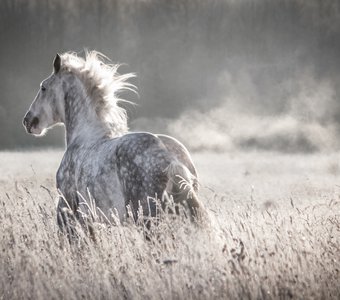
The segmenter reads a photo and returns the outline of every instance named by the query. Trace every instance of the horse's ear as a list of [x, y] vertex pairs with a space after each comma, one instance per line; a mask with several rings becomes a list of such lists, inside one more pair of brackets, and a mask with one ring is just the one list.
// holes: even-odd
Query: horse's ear
[[61, 58], [59, 54], [57, 53], [53, 63], [54, 71], [55, 74], [59, 72], [61, 65]]

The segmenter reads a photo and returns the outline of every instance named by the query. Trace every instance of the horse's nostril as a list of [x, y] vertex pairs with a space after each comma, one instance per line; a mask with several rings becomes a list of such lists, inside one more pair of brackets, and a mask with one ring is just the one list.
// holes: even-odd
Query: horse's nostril
[[36, 117], [34, 117], [31, 123], [31, 126], [34, 127], [37, 125], [38, 125], [39, 121], [40, 120]]
[[23, 120], [23, 124], [26, 128], [28, 126], [31, 118], [32, 113], [30, 112], [31, 111], [27, 112]]
[[37, 126], [39, 122], [39, 118], [37, 117], [33, 117], [32, 119], [32, 115], [29, 111], [25, 116], [23, 120], [23, 124], [24, 126], [27, 130], [27, 132], [31, 133], [31, 129], [37, 127]]

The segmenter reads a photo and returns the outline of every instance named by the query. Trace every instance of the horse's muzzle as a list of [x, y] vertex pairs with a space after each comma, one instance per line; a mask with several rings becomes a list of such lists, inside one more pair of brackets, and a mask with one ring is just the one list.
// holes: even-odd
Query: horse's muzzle
[[32, 113], [30, 112], [28, 112], [25, 116], [23, 120], [23, 124], [26, 129], [26, 130], [28, 133], [32, 133], [32, 128], [36, 127], [37, 126], [39, 122], [39, 118], [35, 117], [32, 117]]

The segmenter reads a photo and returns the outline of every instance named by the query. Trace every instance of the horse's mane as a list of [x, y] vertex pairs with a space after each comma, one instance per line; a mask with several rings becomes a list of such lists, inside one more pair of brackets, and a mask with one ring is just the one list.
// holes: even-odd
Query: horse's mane
[[127, 117], [125, 109], [117, 105], [120, 101], [126, 101], [119, 98], [118, 94], [122, 91], [127, 89], [135, 91], [135, 86], [127, 81], [129, 79], [136, 76], [132, 73], [128, 73], [123, 75], [118, 74], [117, 70], [120, 65], [118, 64], [110, 64], [106, 63], [109, 59], [102, 54], [96, 51], [85, 51], [85, 59], [72, 52], [67, 52], [61, 55], [61, 71], [71, 72], [79, 78], [83, 84], [91, 101], [91, 103], [103, 125], [108, 129], [110, 134], [114, 135], [126, 132], [127, 130]]

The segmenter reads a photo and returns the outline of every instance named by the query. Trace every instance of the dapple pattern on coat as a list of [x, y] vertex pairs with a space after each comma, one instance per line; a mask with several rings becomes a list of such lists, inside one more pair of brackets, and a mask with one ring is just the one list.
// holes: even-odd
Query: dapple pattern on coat
[[165, 196], [172, 196], [175, 203], [180, 203], [187, 207], [192, 218], [196, 218], [203, 208], [196, 194], [198, 190], [197, 174], [189, 153], [183, 145], [172, 137], [143, 132], [133, 133], [128, 132], [126, 112], [118, 104], [120, 100], [117, 95], [124, 89], [135, 89], [128, 81], [134, 74], [119, 75], [117, 71], [118, 65], [105, 64], [104, 56], [96, 51], [86, 52], [85, 60], [74, 53], [67, 53], [56, 56], [53, 64], [54, 68], [52, 74], [41, 83], [41, 88], [24, 118], [23, 123], [28, 133], [39, 136], [44, 134], [48, 129], [57, 124], [64, 124], [66, 131], [66, 150], [57, 173], [57, 185], [60, 195], [58, 206], [58, 222], [61, 227], [67, 223], [68, 216], [73, 215], [81, 222], [83, 214], [87, 214], [89, 207], [86, 203], [92, 196], [98, 209], [108, 218], [114, 211], [122, 222], [127, 216], [127, 207], [130, 206], [135, 219], [141, 207], [145, 216], [156, 216], [156, 204], [153, 199], [163, 200]]

